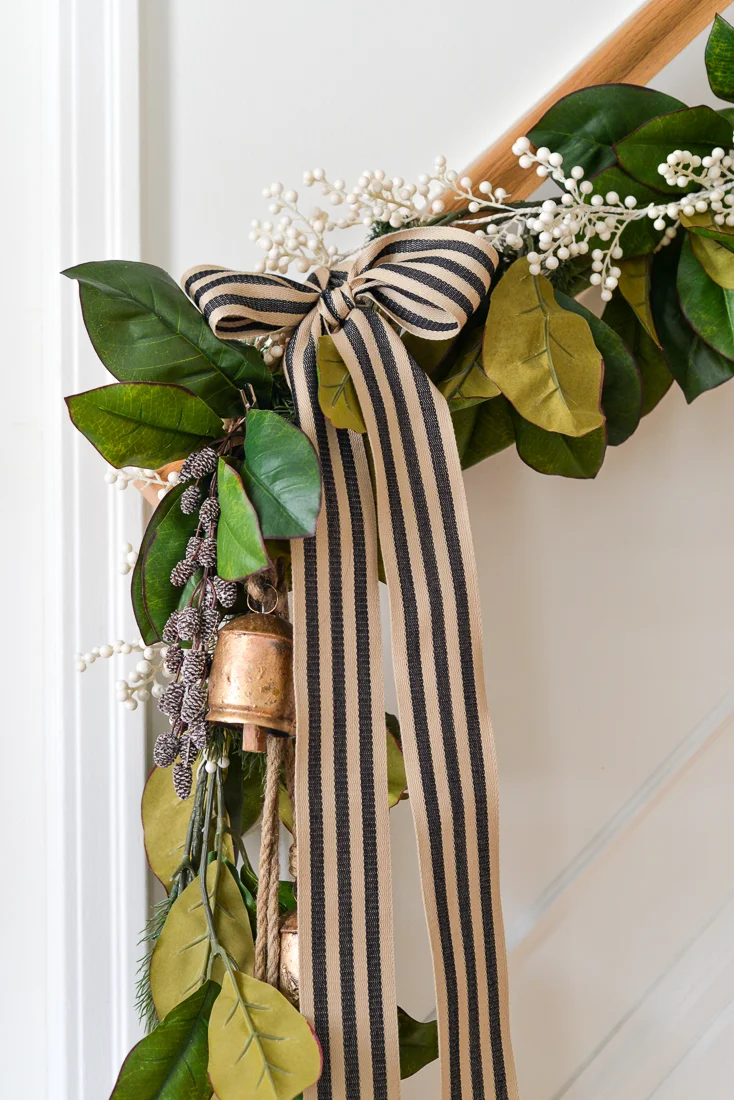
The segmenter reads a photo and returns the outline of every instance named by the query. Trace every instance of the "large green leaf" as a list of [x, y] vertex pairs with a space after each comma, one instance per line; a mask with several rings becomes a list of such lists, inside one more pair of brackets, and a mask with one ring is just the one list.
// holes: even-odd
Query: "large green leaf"
[[267, 401], [272, 387], [271, 377], [260, 352], [246, 344], [235, 346], [222, 342], [213, 333], [201, 314], [172, 278], [162, 269], [148, 264], [114, 260], [88, 263], [66, 270], [64, 274], [79, 281], [83, 315], [90, 338], [101, 360], [114, 376], [122, 381], [176, 382], [196, 393], [222, 417], [242, 414], [243, 408], [239, 390], [251, 383], [260, 400]]
[[363, 418], [359, 401], [350, 373], [331, 336], [325, 333], [319, 339], [317, 349], [317, 361], [319, 380], [318, 401], [323, 414], [338, 428], [349, 429], [363, 435], [367, 430]]
[[563, 155], [566, 172], [576, 165], [581, 165], [589, 176], [615, 164], [616, 158], [612, 146], [649, 119], [685, 106], [679, 100], [651, 89], [625, 84], [592, 86], [569, 94], [556, 102], [529, 133], [530, 140], [537, 146], [545, 146]]
[[490, 456], [500, 452], [514, 442], [515, 436], [510, 403], [503, 395], [489, 401], [460, 410], [452, 413], [452, 420], [462, 468], [466, 469]]
[[[457, 340], [457, 337], [452, 337], [446, 340], [426, 340], [412, 333], [404, 332], [401, 336], [401, 340], [409, 353], [420, 367], [435, 381], [443, 377], [446, 372], [444, 368], [445, 363]], [[472, 321], [477, 316], [476, 312], [465, 327], [462, 333], [470, 326]]]
[[586, 321], [575, 313], [568, 312], [556, 303], [550, 282], [542, 276], [530, 274], [527, 258], [516, 260], [504, 276], [491, 297], [483, 348], [484, 370], [524, 419], [545, 430], [579, 438], [602, 426], [604, 421], [600, 408], [602, 361]]
[[[207, 976], [207, 965], [210, 957], [208, 931], [201, 893], [200, 881], [198, 876], [174, 902], [152, 954], [150, 972], [151, 989], [158, 1017], [162, 1018], [203, 983]], [[238, 969], [251, 972], [254, 962], [254, 946], [249, 917], [238, 886], [227, 867], [216, 860], [209, 864], [207, 872], [207, 890], [218, 940]], [[222, 959], [216, 958], [210, 976], [221, 983], [224, 972]]]
[[217, 566], [219, 575], [225, 580], [240, 580], [267, 567], [269, 562], [256, 512], [246, 493], [238, 473], [219, 458], [217, 490], [221, 511], [217, 531]]
[[307, 1021], [278, 990], [243, 973], [226, 975], [209, 1020], [209, 1078], [219, 1100], [292, 1100], [305, 1088], [315, 1083], [321, 1072], [321, 1049]]
[[398, 1006], [398, 1019], [401, 1079], [408, 1078], [438, 1058], [438, 1037], [436, 1021], [420, 1022], [414, 1019]]
[[313, 535], [321, 504], [321, 474], [319, 461], [313, 445], [302, 431], [273, 412], [252, 409], [246, 418], [245, 455], [242, 476], [247, 492], [257, 512], [264, 538], [294, 539]]
[[176, 563], [184, 558], [188, 539], [195, 533], [198, 520], [196, 515], [184, 515], [180, 508], [180, 499], [187, 486], [181, 484], [169, 491], [154, 512], [143, 537], [132, 579], [131, 592], [133, 607], [140, 634], [148, 645], [162, 639], [162, 632], [171, 613], [178, 607], [181, 590], [170, 583], [170, 573]]
[[[645, 186], [621, 170], [620, 166], [616, 165], [603, 171], [592, 179], [594, 192], [605, 197], [609, 192], [615, 192], [622, 201], [629, 196], [635, 196], [639, 209], [646, 208], [651, 203], [660, 204], [662, 195]], [[650, 253], [656, 248], [663, 236], [663, 231], [654, 229], [653, 220], [646, 216], [629, 223], [620, 235], [619, 244], [627, 258]], [[593, 237], [589, 242], [590, 249], [605, 246], [599, 237]]]
[[709, 277], [693, 253], [687, 234], [681, 250], [676, 283], [683, 313], [689, 324], [699, 336], [715, 350], [728, 359], [734, 358], [734, 291], [721, 287]]
[[688, 190], [701, 188], [699, 184], [692, 182], [685, 188], [671, 187], [665, 183], [658, 171], [658, 166], [666, 162], [667, 156], [676, 149], [683, 149], [702, 157], [709, 155], [715, 146], [730, 147], [732, 136], [731, 125], [712, 108], [704, 105], [676, 111], [651, 120], [616, 144], [615, 151], [621, 167], [631, 176], [650, 187], [665, 190], [672, 200]]
[[734, 102], [734, 28], [721, 16], [716, 14], [706, 46], [705, 57], [706, 68], [710, 86], [715, 96], [729, 102]]
[[602, 391], [602, 408], [607, 422], [607, 443], [612, 446], [622, 444], [635, 430], [640, 420], [642, 404], [642, 383], [640, 373], [631, 352], [619, 335], [580, 303], [556, 290], [556, 298], [563, 307], [584, 317], [589, 325], [597, 348], [603, 357], [604, 365], [604, 375]]
[[213, 1005], [221, 989], [216, 982], [209, 980], [170, 1012], [154, 1031], [143, 1039], [131, 1050], [122, 1066], [110, 1100], [210, 1100], [211, 1088], [207, 1073], [208, 1061], [208, 1024]]
[[604, 311], [603, 321], [618, 334], [633, 355], [641, 376], [642, 386], [642, 402], [641, 415], [645, 416], [656, 406], [672, 385], [673, 377], [669, 370], [663, 353], [655, 343], [640, 322], [638, 317], [617, 289]]
[[462, 333], [457, 341], [456, 352], [450, 352], [451, 363], [447, 374], [440, 383], [438, 387], [452, 410], [460, 410], [498, 396], [500, 391], [497, 385], [486, 376], [482, 359], [484, 333], [482, 327], [474, 326], [466, 334]]
[[606, 447], [606, 434], [603, 426], [579, 438], [570, 437], [559, 433], [546, 431], [525, 420], [513, 409], [517, 451], [521, 459], [533, 469], [543, 474], [577, 478], [594, 478], [603, 463]]
[[129, 465], [154, 468], [184, 457], [222, 434], [222, 421], [201, 399], [180, 386], [169, 384], [131, 383], [106, 386], [68, 397], [66, 401], [72, 421], [111, 465], [118, 468]]
[[715, 222], [713, 213], [709, 209], [706, 213], [690, 215], [680, 212], [681, 223], [694, 234], [716, 241], [731, 251], [734, 251], [734, 226], [720, 225]]
[[663, 342], [665, 356], [669, 369], [689, 403], [696, 399], [700, 394], [721, 384], [734, 376], [734, 362], [714, 350], [701, 337], [687, 322], [682, 312], [676, 289], [678, 250], [671, 247], [662, 251], [655, 259], [652, 282], [652, 304], [656, 325]]
[[626, 260], [620, 261], [619, 291], [634, 311], [640, 322], [658, 347], [660, 343], [655, 327], [650, 304], [650, 285], [652, 265], [652, 256], [640, 256]]
[[709, 277], [720, 286], [729, 290], [734, 289], [734, 253], [729, 249], [715, 240], [692, 233], [687, 236], [693, 253]]

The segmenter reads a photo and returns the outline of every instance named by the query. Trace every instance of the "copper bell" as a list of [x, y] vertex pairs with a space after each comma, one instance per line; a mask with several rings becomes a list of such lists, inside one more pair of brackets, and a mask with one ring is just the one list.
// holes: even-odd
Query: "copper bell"
[[295, 711], [292, 652], [292, 627], [289, 621], [276, 614], [249, 613], [233, 619], [219, 633], [209, 679], [209, 721], [243, 726], [243, 748], [249, 751], [265, 751], [268, 728], [292, 735], [295, 731]]
[[299, 968], [297, 911], [291, 911], [282, 921], [280, 931], [279, 990], [297, 1009], [299, 1006]]

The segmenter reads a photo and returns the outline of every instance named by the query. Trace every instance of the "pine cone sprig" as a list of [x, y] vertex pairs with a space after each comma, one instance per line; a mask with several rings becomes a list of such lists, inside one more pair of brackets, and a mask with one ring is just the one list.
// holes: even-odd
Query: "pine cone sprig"
[[193, 514], [197, 508], [202, 495], [199, 486], [194, 484], [187, 487], [180, 499], [180, 503], [181, 511], [187, 515]]
[[221, 619], [219, 612], [212, 608], [207, 608], [201, 614], [201, 635], [204, 641], [208, 643], [216, 636]]
[[183, 463], [179, 476], [181, 480], [185, 481], [194, 478], [200, 478], [212, 473], [216, 469], [218, 460], [217, 452], [212, 447], [205, 447], [200, 451], [192, 453]]
[[197, 565], [195, 561], [187, 558], [180, 561], [175, 565], [171, 572], [170, 577], [171, 584], [177, 587], [183, 587], [197, 570]]
[[170, 645], [177, 642], [178, 638], [178, 630], [177, 626], [179, 611], [175, 610], [170, 614], [163, 631], [163, 641]]
[[184, 659], [184, 652], [178, 644], [174, 644], [169, 647], [167, 652], [164, 664], [165, 671], [174, 677], [181, 669]]
[[167, 715], [171, 718], [176, 718], [181, 714], [184, 701], [185, 690], [183, 684], [175, 682], [168, 685], [165, 689], [158, 703], [158, 708], [162, 713]]
[[200, 633], [201, 629], [201, 614], [197, 608], [191, 607], [187, 607], [180, 610], [178, 618], [177, 627], [180, 638], [185, 641], [192, 641], [196, 635]]
[[196, 536], [192, 536], [188, 540], [185, 554], [186, 558], [195, 561], [197, 557], [198, 550], [202, 543], [202, 539]]
[[200, 565], [210, 568], [216, 568], [217, 558], [217, 543], [216, 538], [208, 537], [202, 541], [197, 551], [197, 558]]
[[203, 649], [188, 651], [183, 660], [182, 681], [187, 685], [195, 683], [204, 678], [207, 671], [207, 655]]
[[199, 512], [199, 516], [202, 523], [208, 525], [216, 523], [220, 514], [220, 506], [216, 497], [211, 496], [206, 498], [202, 504]]
[[173, 766], [173, 784], [175, 793], [179, 799], [185, 800], [190, 796], [193, 782], [193, 778], [191, 764], [180, 761]]
[[210, 724], [204, 719], [200, 718], [190, 723], [188, 731], [189, 736], [194, 745], [201, 751], [205, 749], [209, 742], [210, 736]]
[[191, 766], [194, 764], [199, 750], [188, 735], [182, 735], [180, 745], [180, 758], [182, 762]]
[[207, 690], [205, 686], [201, 685], [190, 685], [186, 689], [180, 713], [183, 720], [187, 722], [193, 722], [200, 718], [207, 704]]
[[153, 752], [153, 760], [156, 766], [160, 768], [169, 768], [174, 762], [179, 753], [179, 740], [174, 734], [169, 731], [165, 731], [158, 736], [155, 742]]
[[224, 580], [220, 577], [214, 577], [213, 581], [216, 593], [220, 603], [226, 608], [231, 608], [235, 604], [237, 597], [237, 587], [236, 582]]

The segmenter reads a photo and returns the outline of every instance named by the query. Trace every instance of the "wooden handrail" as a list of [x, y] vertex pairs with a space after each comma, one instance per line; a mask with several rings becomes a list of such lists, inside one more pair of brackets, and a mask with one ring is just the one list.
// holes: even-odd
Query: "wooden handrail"
[[549, 108], [563, 96], [586, 86], [604, 83], [629, 83], [645, 85], [712, 21], [717, 11], [728, 6], [721, 0], [650, 0], [631, 16], [570, 74], [467, 168], [465, 173], [476, 183], [482, 180], [490, 180], [494, 186], [501, 186], [516, 200], [527, 198], [541, 183], [534, 172], [520, 168], [510, 149], [515, 140], [529, 131]]

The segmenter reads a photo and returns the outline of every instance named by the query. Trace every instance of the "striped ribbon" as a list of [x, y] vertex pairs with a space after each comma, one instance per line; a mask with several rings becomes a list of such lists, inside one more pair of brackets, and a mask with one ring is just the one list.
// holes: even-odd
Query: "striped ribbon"
[[[247, 338], [286, 330], [290, 336], [285, 362], [300, 425], [318, 449], [325, 495], [315, 537], [293, 542], [297, 758], [296, 791], [301, 1011], [310, 1019], [323, 1048], [324, 1074], [307, 1096], [316, 1100], [395, 1100], [400, 1093], [393, 941], [378, 561], [377, 522], [390, 598], [393, 654], [408, 786], [418, 845], [423, 893], [434, 963], [443, 1100], [515, 1100], [517, 1092], [509, 1034], [506, 959], [499, 896], [497, 771], [483, 675], [479, 592], [462, 476], [448, 405], [407, 352], [386, 316], [411, 333], [438, 340], [456, 335], [488, 291], [497, 256], [487, 241], [462, 229], [436, 227], [401, 231], [375, 240], [343, 272], [319, 268], [303, 284], [275, 275], [244, 274], [210, 266], [194, 268], [184, 276], [184, 288], [220, 338]], [[376, 506], [363, 436], [333, 427], [319, 408], [316, 345], [320, 334], [330, 331], [355, 384], [374, 457]]]

